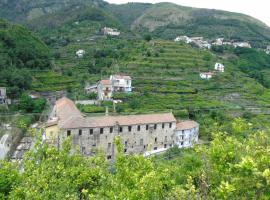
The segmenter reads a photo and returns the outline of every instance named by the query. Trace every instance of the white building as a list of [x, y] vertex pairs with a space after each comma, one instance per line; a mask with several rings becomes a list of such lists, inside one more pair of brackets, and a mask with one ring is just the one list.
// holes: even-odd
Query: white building
[[4, 87], [0, 87], [0, 105], [3, 104], [7, 104], [7, 103], [6, 88]]
[[215, 70], [220, 72], [224, 72], [225, 67], [224, 66], [224, 65], [220, 63], [216, 63], [215, 66]]
[[112, 98], [113, 92], [113, 88], [110, 80], [103, 80], [99, 81], [97, 88], [98, 90], [98, 99], [103, 101], [104, 100], [111, 100]]
[[130, 76], [120, 75], [112, 75], [111, 74], [110, 79], [113, 89], [113, 91], [127, 92], [131, 92], [132, 90], [132, 80]]
[[211, 44], [213, 45], [219, 46], [223, 45], [224, 38], [218, 38], [215, 40], [216, 41]]
[[110, 79], [101, 80], [98, 84], [97, 86], [98, 98], [100, 100], [111, 100], [114, 92], [131, 92], [132, 90], [132, 80], [130, 76], [120, 75], [112, 75], [111, 74]]
[[97, 87], [97, 84], [93, 85], [89, 85], [87, 84], [84, 89], [86, 94], [95, 93], [97, 93], [98, 90], [97, 89], [98, 85]]
[[192, 40], [187, 36], [179, 36], [177, 37], [176, 37], [174, 41], [177, 42], [183, 41], [183, 42], [187, 43], [187, 44], [192, 42]]
[[3, 135], [0, 141], [0, 160], [5, 158], [7, 155], [12, 145], [12, 139], [13, 139], [11, 135], [10, 134], [6, 134], [4, 135]]
[[115, 36], [119, 36], [120, 35], [120, 31], [118, 31], [118, 30], [114, 28], [104, 27], [102, 30], [103, 34], [106, 35]]
[[265, 50], [266, 53], [269, 54], [270, 54], [270, 46], [267, 46]]
[[76, 53], [77, 57], [81, 58], [84, 57], [85, 53], [86, 53], [85, 50], [80, 49], [80, 51], [79, 49]]
[[200, 72], [200, 77], [203, 79], [211, 79], [214, 75], [214, 73], [212, 72], [202, 72], [201, 74]]
[[236, 49], [236, 47], [247, 48], [251, 48], [251, 45], [247, 42], [234, 42], [233, 45]]
[[193, 145], [194, 144], [198, 142], [199, 130], [199, 125], [197, 122], [189, 120], [184, 120], [186, 121], [179, 121], [176, 125], [174, 136], [175, 138], [175, 146], [176, 144], [179, 148], [183, 148], [192, 147]]

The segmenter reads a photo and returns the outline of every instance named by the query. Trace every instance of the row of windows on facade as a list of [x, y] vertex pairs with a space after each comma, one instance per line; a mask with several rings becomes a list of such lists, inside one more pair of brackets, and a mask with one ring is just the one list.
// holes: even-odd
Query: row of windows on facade
[[[141, 131], [141, 126], [139, 125], [137, 125], [137, 131]], [[100, 134], [103, 134], [104, 132], [104, 128], [100, 128]], [[71, 134], [71, 130], [67, 130], [67, 136], [70, 136]], [[94, 131], [92, 130], [94, 129], [89, 129], [90, 136], [91, 135], [92, 135]], [[128, 126], [128, 131], [131, 132], [132, 130], [132, 126]], [[119, 132], [123, 132], [123, 127], [119, 127]], [[110, 133], [113, 133], [113, 127], [110, 127]], [[162, 123], [162, 129], [166, 128], [165, 127], [165, 123]], [[79, 129], [79, 135], [82, 135], [82, 131], [83, 130]], [[149, 125], [146, 125], [146, 126], [145, 130], [149, 130]], [[157, 124], [154, 124], [154, 129], [157, 129]], [[172, 123], [169, 123], [169, 128], [173, 127], [172, 126]]]

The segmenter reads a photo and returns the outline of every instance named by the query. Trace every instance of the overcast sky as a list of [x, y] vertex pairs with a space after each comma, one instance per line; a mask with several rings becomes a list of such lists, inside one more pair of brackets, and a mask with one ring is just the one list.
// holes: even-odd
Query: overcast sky
[[106, 0], [107, 2], [119, 4], [130, 2], [146, 2], [150, 3], [167, 2], [172, 2], [180, 5], [196, 7], [201, 8], [205, 8], [218, 9], [236, 12], [247, 14], [261, 20], [269, 26], [270, 26], [270, 1], [268, 0], [163, 0], [165, 1], [159, 0]]

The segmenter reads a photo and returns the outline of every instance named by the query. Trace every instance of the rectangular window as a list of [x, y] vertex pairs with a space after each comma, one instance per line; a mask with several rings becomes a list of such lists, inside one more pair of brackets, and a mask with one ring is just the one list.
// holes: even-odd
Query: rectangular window
[[157, 124], [155, 124], [154, 127], [154, 129], [157, 129]]
[[127, 149], [124, 149], [124, 153], [128, 152], [127, 151]]
[[140, 145], [143, 145], [143, 139], [140, 139]]
[[149, 128], [149, 125], [146, 125], [146, 130], [150, 129]]
[[100, 128], [100, 134], [103, 134], [104, 129], [102, 128]]
[[165, 125], [166, 124], [162, 123], [162, 129], [164, 129]]
[[164, 148], [167, 148], [167, 146], [168, 145], [164, 144]]
[[71, 134], [71, 130], [67, 130], [67, 136], [68, 138]]
[[157, 147], [154, 147], [154, 150], [157, 150]]
[[82, 130], [80, 128], [79, 130], [79, 136], [83, 135], [82, 134]]
[[128, 143], [129, 142], [125, 141], [125, 147], [127, 147]]
[[113, 131], [113, 127], [110, 127], [110, 133], [114, 132]]
[[123, 132], [123, 127], [119, 127], [119, 132]]
[[167, 136], [165, 136], [165, 142], [167, 142]]
[[157, 137], [155, 137], [155, 144], [157, 141]]
[[169, 127], [172, 128], [172, 123], [171, 124], [170, 122]]
[[137, 131], [140, 131], [140, 125], [137, 126]]
[[129, 133], [130, 131], [131, 133], [132, 127], [133, 126], [128, 126]]
[[93, 134], [93, 129], [89, 129], [90, 136], [91, 135]]
[[111, 155], [108, 155], [107, 158], [109, 160], [112, 158]]

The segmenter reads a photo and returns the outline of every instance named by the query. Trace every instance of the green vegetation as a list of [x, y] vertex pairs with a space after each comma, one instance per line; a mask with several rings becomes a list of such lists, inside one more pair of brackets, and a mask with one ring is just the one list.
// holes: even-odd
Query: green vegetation
[[116, 138], [115, 142], [118, 150], [116, 161], [112, 163], [107, 162], [102, 152], [96, 156], [89, 158], [82, 157], [80, 152], [70, 153], [71, 145], [70, 141], [65, 142], [62, 149], [50, 148], [39, 141], [36, 145], [36, 150], [28, 153], [27, 157], [22, 164], [24, 170], [19, 172], [19, 168], [13, 163], [2, 161], [0, 165], [0, 188], [1, 196], [11, 199], [146, 199], [233, 199], [269, 199], [270, 177], [269, 164], [270, 160], [269, 147], [270, 143], [269, 132], [252, 132], [252, 125], [237, 117], [232, 123], [227, 125], [231, 127], [230, 132], [221, 132], [218, 127], [213, 133], [213, 141], [208, 145], [197, 146], [193, 149], [178, 149], [174, 147], [164, 154], [159, 156], [146, 158], [140, 155], [124, 155], [121, 138]]

